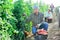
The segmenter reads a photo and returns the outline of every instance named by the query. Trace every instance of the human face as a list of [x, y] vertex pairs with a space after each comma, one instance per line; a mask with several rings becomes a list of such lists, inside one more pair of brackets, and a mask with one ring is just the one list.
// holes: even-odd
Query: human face
[[38, 9], [34, 9], [34, 12], [37, 16], [38, 13]]

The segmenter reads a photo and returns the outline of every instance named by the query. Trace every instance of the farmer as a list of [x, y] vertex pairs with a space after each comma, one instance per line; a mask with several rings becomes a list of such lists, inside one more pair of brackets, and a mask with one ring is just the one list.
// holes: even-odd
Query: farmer
[[44, 15], [43, 14], [39, 12], [39, 10], [37, 6], [34, 6], [33, 11], [34, 12], [30, 15], [31, 16], [27, 18], [27, 21], [30, 21], [28, 22], [32, 21], [33, 25], [32, 30], [33, 35], [35, 35], [35, 40], [39, 40], [40, 39], [36, 38], [36, 35], [38, 31], [36, 30], [41, 29], [42, 29], [46, 31], [47, 31], [48, 27], [48, 23], [43, 21]]
[[52, 4], [50, 5], [51, 11], [53, 14], [54, 6], [53, 4]]
[[48, 11], [45, 16], [45, 20], [47, 20], [47, 22], [50, 22], [48, 23], [52, 22], [53, 17], [52, 13], [50, 9], [48, 9]]

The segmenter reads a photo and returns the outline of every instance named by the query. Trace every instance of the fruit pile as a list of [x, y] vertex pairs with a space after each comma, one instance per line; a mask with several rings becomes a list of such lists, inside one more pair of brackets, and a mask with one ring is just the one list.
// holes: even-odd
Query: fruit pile
[[39, 34], [46, 35], [49, 33], [47, 31], [43, 29], [39, 29], [37, 33]]

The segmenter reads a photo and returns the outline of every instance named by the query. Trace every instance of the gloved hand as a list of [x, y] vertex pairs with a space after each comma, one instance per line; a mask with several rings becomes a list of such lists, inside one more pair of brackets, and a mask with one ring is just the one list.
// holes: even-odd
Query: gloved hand
[[39, 26], [42, 24], [40, 23], [41, 24], [36, 24]]
[[36, 28], [39, 28], [41, 24], [38, 24], [37, 23]]

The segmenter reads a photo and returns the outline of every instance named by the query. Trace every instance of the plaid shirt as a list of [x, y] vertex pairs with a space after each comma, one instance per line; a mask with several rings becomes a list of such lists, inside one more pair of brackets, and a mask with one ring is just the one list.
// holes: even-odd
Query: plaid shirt
[[28, 21], [32, 21], [33, 25], [34, 26], [41, 23], [42, 21], [43, 23], [43, 19], [44, 15], [42, 13], [38, 13], [38, 15], [37, 15], [33, 13], [33, 14], [30, 15], [30, 17], [28, 17], [27, 21], [30, 22]]

